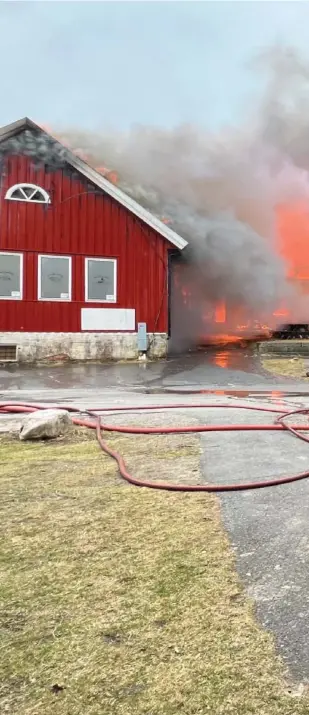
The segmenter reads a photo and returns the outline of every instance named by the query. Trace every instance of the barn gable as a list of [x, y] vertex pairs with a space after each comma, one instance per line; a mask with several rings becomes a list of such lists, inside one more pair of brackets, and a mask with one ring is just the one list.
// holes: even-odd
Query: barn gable
[[[182, 251], [186, 247], [187, 241], [117, 187], [106, 179], [97, 171], [42, 129], [30, 119], [25, 118], [0, 128], [0, 159], [7, 154], [25, 154], [38, 165], [43, 163], [50, 164], [51, 169], [62, 168], [67, 165], [88, 180], [93, 185], [105, 193], [165, 239], [173, 246]], [[42, 137], [42, 144], [38, 146], [36, 141], [31, 147], [31, 139], [34, 133]]]
[[171, 326], [171, 279], [175, 256], [188, 244], [183, 238], [69, 150], [56, 139], [27, 118], [0, 129], [0, 359], [15, 359], [21, 362], [56, 359], [60, 353], [74, 360], [135, 359], [142, 351], [157, 357], [166, 355]]

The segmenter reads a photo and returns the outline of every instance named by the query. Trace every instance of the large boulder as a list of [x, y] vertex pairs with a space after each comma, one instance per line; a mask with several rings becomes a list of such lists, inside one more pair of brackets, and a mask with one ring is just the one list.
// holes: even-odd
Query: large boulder
[[22, 424], [19, 435], [21, 440], [33, 440], [54, 439], [66, 433], [72, 426], [72, 420], [69, 412], [59, 409], [47, 409], [43, 410], [39, 410], [32, 413], [25, 418]]

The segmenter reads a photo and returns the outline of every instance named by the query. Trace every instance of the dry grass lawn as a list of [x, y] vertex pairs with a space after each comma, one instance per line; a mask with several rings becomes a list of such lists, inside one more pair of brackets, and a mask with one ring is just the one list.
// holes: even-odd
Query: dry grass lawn
[[308, 367], [306, 367], [304, 358], [298, 357], [289, 358], [287, 357], [262, 357], [262, 365], [267, 371], [276, 375], [280, 375], [288, 377], [293, 377], [306, 380], [306, 372], [308, 371]]
[[[253, 608], [242, 592], [229, 544], [221, 525], [216, 497], [155, 492], [127, 486], [117, 477], [115, 464], [99, 451], [93, 435], [80, 430], [68, 440], [42, 444], [21, 443], [3, 436], [0, 441], [1, 485], [1, 529], [0, 597], [1, 657], [0, 712], [12, 715], [183, 715], [309, 715], [308, 696], [297, 697], [290, 692], [270, 637], [255, 622]], [[181, 481], [199, 480], [199, 442], [195, 436], [174, 437], [129, 437], [113, 439], [139, 476], [173, 478], [176, 473]]]

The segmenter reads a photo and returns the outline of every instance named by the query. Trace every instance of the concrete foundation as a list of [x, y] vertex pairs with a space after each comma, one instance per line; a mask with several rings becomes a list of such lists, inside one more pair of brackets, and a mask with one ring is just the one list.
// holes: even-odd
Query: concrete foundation
[[303, 356], [301, 355], [309, 356], [309, 340], [269, 340], [258, 344], [258, 349], [259, 353], [266, 355], [297, 356]]
[[[10, 352], [14, 354], [14, 349], [16, 345], [16, 355], [15, 360], [19, 363], [34, 363], [47, 360], [53, 361], [61, 358], [74, 361], [103, 361], [133, 360], [139, 357], [137, 338], [137, 333], [53, 333], [1, 332], [0, 337], [0, 362], [8, 362], [15, 359], [5, 351], [4, 346], [11, 346]], [[165, 333], [148, 334], [148, 357], [158, 359], [166, 356], [168, 337]]]

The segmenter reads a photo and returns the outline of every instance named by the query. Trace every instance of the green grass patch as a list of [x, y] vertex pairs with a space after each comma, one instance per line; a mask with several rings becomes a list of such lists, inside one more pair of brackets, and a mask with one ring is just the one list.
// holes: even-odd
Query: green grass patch
[[[201, 715], [308, 715], [308, 697], [294, 698], [288, 692], [281, 663], [276, 656], [272, 638], [256, 624], [252, 605], [245, 597], [236, 574], [230, 547], [221, 524], [218, 503], [214, 496], [156, 492], [127, 486], [117, 475], [115, 464], [100, 452], [92, 434], [80, 429], [69, 439], [41, 444], [23, 443], [3, 437], [0, 441], [0, 505], [1, 509], [0, 596], [1, 659], [0, 664], [0, 712], [15, 715]], [[198, 482], [200, 451], [196, 435], [171, 437], [116, 437], [110, 442], [125, 455], [130, 468], [140, 477]]]

